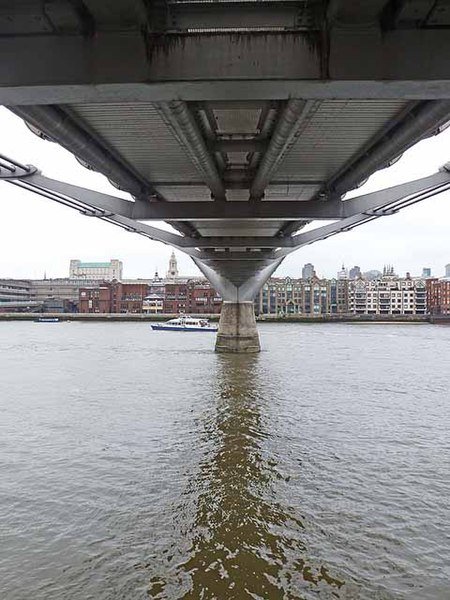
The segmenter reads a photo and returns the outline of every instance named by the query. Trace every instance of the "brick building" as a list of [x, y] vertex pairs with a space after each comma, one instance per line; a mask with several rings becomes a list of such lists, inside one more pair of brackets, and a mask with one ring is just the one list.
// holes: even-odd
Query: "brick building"
[[216, 291], [212, 288], [207, 280], [196, 281], [191, 279], [187, 284], [187, 312], [193, 314], [220, 314], [222, 303], [222, 299]]
[[144, 283], [123, 283], [116, 281], [111, 282], [105, 282], [96, 287], [91, 287], [80, 288], [79, 297], [79, 313], [130, 313], [135, 314], [143, 312], [143, 302], [148, 294], [148, 285]]
[[190, 314], [216, 314], [220, 313], [222, 302], [221, 298], [216, 291], [212, 288], [207, 280], [188, 280], [185, 282], [166, 282], [165, 287], [163, 309], [164, 313], [169, 314], [176, 314], [183, 312]]
[[165, 288], [164, 295], [163, 312], [167, 314], [177, 314], [181, 312], [187, 312], [187, 283], [177, 283], [166, 283]]
[[435, 315], [450, 315], [450, 280], [440, 280], [436, 278], [431, 278], [426, 280], [427, 305], [429, 313]]

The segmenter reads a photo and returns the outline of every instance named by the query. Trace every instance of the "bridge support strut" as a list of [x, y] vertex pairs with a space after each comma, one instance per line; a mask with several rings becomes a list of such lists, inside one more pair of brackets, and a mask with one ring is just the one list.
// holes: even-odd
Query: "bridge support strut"
[[252, 301], [247, 301], [239, 303], [235, 302], [225, 301], [222, 306], [215, 348], [216, 352], [223, 353], [256, 353], [260, 351], [260, 345], [255, 316], [254, 311], [254, 305]]
[[[245, 205], [245, 202], [225, 202], [217, 205], [227, 205], [225, 214], [215, 216], [217, 220], [227, 222], [230, 228], [235, 221], [298, 220], [306, 221], [331, 217], [334, 222], [302, 233], [282, 237], [246, 236], [239, 235], [222, 237], [179, 235], [148, 225], [142, 221], [158, 218], [170, 222], [174, 217], [174, 202], [147, 202], [142, 198], [133, 202], [44, 177], [35, 167], [23, 164], [0, 154], [0, 179], [79, 211], [84, 215], [96, 217], [153, 240], [168, 244], [189, 255], [223, 300], [216, 345], [216, 352], [241, 353], [253, 353], [261, 351], [252, 300], [288, 254], [304, 246], [354, 228], [379, 217], [393, 214], [406, 207], [450, 189], [450, 162], [433, 175], [343, 201], [335, 198], [324, 202], [263, 202], [249, 203], [248, 213], [238, 213], [231, 205]], [[211, 202], [178, 202], [178, 219], [198, 221], [200, 212]], [[170, 210], [165, 216], [160, 210], [156, 216], [152, 211], [159, 203]], [[294, 212], [283, 204], [306, 206]], [[214, 213], [203, 213], [204, 220], [214, 220]]]

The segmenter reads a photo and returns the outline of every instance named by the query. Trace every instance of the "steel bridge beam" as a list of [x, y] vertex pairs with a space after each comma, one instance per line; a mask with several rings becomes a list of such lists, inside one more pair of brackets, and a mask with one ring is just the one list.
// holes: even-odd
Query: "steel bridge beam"
[[413, 29], [382, 32], [376, 28], [363, 30], [350, 28], [332, 30], [326, 45], [320, 32], [274, 32], [165, 34], [151, 37], [134, 31], [99, 32], [93, 37], [78, 35], [0, 36], [0, 104], [60, 104], [73, 102], [168, 101], [178, 99], [195, 101], [304, 98], [386, 98], [433, 99], [450, 97], [450, 80], [447, 58], [450, 54], [450, 37], [446, 29]]
[[[45, 177], [30, 166], [28, 172], [19, 166], [13, 171], [3, 167], [0, 155], [0, 179], [22, 184], [31, 190], [60, 201], [86, 215], [110, 219], [120, 217], [129, 228], [143, 220], [216, 220], [221, 221], [246, 220], [289, 220], [301, 218], [306, 221], [317, 220], [338, 220], [337, 229], [345, 230], [355, 222], [347, 220], [357, 217], [366, 220], [393, 214], [405, 206], [422, 200], [424, 196], [437, 194], [450, 187], [450, 162], [433, 175], [360, 196], [344, 201], [337, 199], [326, 202], [311, 201], [305, 202], [282, 201], [264, 202], [151, 202], [140, 200], [134, 202]], [[291, 237], [236, 236], [230, 237], [199, 237], [181, 236], [161, 231], [162, 239], [157, 238], [159, 229], [151, 228], [146, 231], [159, 241], [172, 244], [181, 249], [186, 248], [295, 248], [309, 238], [310, 232]]]
[[298, 136], [301, 125], [309, 116], [313, 103], [294, 98], [289, 100], [282, 113], [276, 125], [267, 149], [260, 162], [255, 176], [250, 188], [250, 198], [258, 200], [262, 198], [265, 190], [278, 166], [296, 140]]
[[[353, 228], [374, 219], [396, 213], [403, 208], [446, 190], [450, 190], [450, 163], [446, 164], [441, 171], [431, 176], [340, 203], [345, 209], [337, 222], [284, 239], [260, 237], [195, 238], [173, 234], [145, 224], [134, 217], [134, 203], [46, 178], [39, 174], [34, 167], [21, 164], [0, 155], [0, 179], [41, 195], [69, 207], [74, 208], [86, 215], [96, 217], [119, 226], [127, 230], [175, 247], [192, 257], [227, 301], [237, 303], [250, 300], [267, 278], [288, 254], [303, 246]], [[246, 206], [251, 207], [267, 204], [250, 202]], [[217, 203], [197, 203], [200, 205]], [[218, 203], [232, 205], [236, 203]]]
[[162, 103], [158, 106], [160, 112], [180, 144], [186, 151], [201, 173], [203, 173], [205, 182], [211, 190], [213, 197], [217, 200], [224, 200], [226, 196], [225, 186], [220, 176], [215, 162], [197, 125], [193, 116], [185, 102], [180, 100], [167, 103]]

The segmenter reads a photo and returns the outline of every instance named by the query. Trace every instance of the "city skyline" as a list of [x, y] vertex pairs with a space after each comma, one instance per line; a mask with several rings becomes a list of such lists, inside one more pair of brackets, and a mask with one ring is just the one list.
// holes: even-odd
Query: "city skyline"
[[[75, 256], [83, 261], [108, 259], [117, 255], [125, 263], [125, 277], [152, 277], [155, 271], [164, 272], [172, 251], [171, 247], [145, 239], [98, 220], [82, 216], [76, 212], [7, 184], [0, 185], [0, 196], [2, 203], [0, 277], [36, 279], [46, 274], [48, 278], [55, 278], [66, 272], [69, 260]], [[334, 277], [343, 263], [349, 268], [358, 264], [363, 272], [375, 268], [382, 270], [383, 264], [394, 264], [399, 275], [404, 275], [408, 270], [413, 275], [420, 275], [424, 267], [429, 267], [435, 276], [443, 276], [449, 260], [448, 224], [450, 220], [450, 193], [446, 192], [437, 197], [422, 202], [395, 215], [372, 222], [354, 230], [304, 248], [286, 258], [273, 276], [300, 276], [303, 265], [309, 262], [317, 266], [322, 277]], [[4, 109], [0, 107], [0, 125], [3, 135], [1, 152], [38, 167], [48, 176], [126, 198], [127, 194], [112, 187], [104, 177], [81, 166], [71, 154], [56, 144], [43, 141], [31, 132], [22, 121]], [[364, 186], [349, 193], [350, 197], [431, 174], [450, 159], [450, 128], [438, 135], [423, 141], [410, 150], [394, 165], [373, 175]], [[193, 277], [201, 275], [188, 256], [177, 253], [180, 272]], [[304, 231], [325, 224], [316, 222], [307, 226]], [[170, 230], [170, 226], [164, 223], [155, 223], [159, 227]]]
[[[320, 279], [328, 279], [337, 278], [345, 270], [349, 279], [357, 278], [351, 274], [354, 269], [358, 269], [363, 277], [368, 273], [384, 273], [386, 269], [391, 270], [396, 277], [403, 278], [408, 274], [414, 277], [448, 278], [450, 274], [450, 262], [442, 265], [440, 272], [436, 272], [424, 263], [419, 272], [414, 272], [407, 270], [403, 273], [398, 270], [394, 264], [388, 263], [381, 265], [372, 265], [368, 268], [357, 263], [336, 265], [335, 272], [330, 275], [324, 275], [320, 266], [309, 262], [300, 266], [298, 272], [283, 273], [275, 272], [272, 278], [281, 278], [288, 277], [298, 279], [306, 279], [314, 274]], [[172, 256], [175, 256], [175, 263], [177, 271], [175, 277], [184, 278], [204, 278], [203, 273], [184, 273], [178, 269], [178, 264], [181, 253], [172, 251], [166, 265], [152, 273], [139, 273], [131, 278], [126, 271], [126, 265], [121, 259], [104, 258], [100, 261], [95, 257], [85, 263], [77, 259], [70, 259], [68, 267], [64, 274], [60, 273], [51, 278], [44, 272], [43, 277], [11, 277], [0, 274], [0, 279], [44, 280], [51, 279], [81, 278], [85, 275], [74, 276], [74, 268], [81, 268], [85, 265], [93, 265], [97, 268], [107, 269], [112, 267], [113, 263], [118, 263], [117, 267], [122, 275], [116, 279], [121, 280], [135, 280], [153, 279], [157, 274], [160, 279], [168, 278], [172, 262]], [[431, 271], [427, 275], [425, 271]], [[89, 279], [95, 279], [94, 275]]]

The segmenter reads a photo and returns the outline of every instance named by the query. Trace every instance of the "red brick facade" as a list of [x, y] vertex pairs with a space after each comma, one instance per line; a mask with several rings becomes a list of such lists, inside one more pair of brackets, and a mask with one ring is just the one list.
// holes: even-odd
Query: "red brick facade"
[[450, 315], [450, 281], [434, 279], [426, 279], [427, 293], [427, 302], [428, 312], [433, 315], [439, 315], [437, 314]]
[[[143, 300], [151, 293], [151, 285], [140, 283], [105, 282], [101, 286], [94, 288], [80, 288], [79, 295], [79, 313], [143, 313]], [[222, 301], [218, 294], [206, 281], [189, 280], [182, 283], [178, 282], [170, 283], [158, 287], [159, 293], [164, 295], [163, 312], [167, 314], [177, 314], [181, 313], [194, 314], [216, 314], [220, 313]]]
[[147, 284], [126, 284], [119, 282], [107, 282], [96, 288], [80, 288], [79, 295], [79, 313], [142, 313], [143, 301], [148, 292], [148, 288]]
[[163, 307], [163, 312], [167, 314], [177, 314], [181, 312], [187, 312], [187, 283], [167, 283], [165, 286], [164, 302]]
[[188, 283], [187, 290], [187, 312], [193, 314], [219, 314], [221, 310], [222, 300], [216, 291], [206, 282], [200, 282], [192, 281]]

